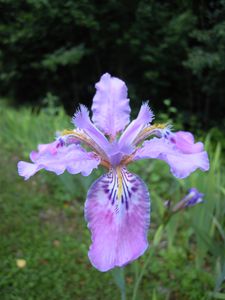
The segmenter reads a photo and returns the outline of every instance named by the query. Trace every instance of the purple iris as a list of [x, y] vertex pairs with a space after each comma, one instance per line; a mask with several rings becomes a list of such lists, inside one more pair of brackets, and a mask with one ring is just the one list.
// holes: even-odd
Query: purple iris
[[196, 188], [191, 188], [190, 190], [189, 188], [188, 194], [174, 206], [171, 210], [173, 212], [178, 212], [188, 207], [190, 207], [194, 206], [199, 203], [203, 202], [203, 200], [204, 194], [199, 192]]
[[31, 152], [30, 158], [32, 163], [22, 161], [18, 163], [18, 171], [26, 180], [43, 168], [59, 175], [66, 170], [72, 174], [80, 173], [84, 176], [88, 176], [94, 169], [101, 165], [107, 169], [107, 173], [103, 175], [93, 183], [88, 192], [85, 207], [85, 217], [92, 235], [92, 243], [88, 254], [92, 264], [100, 271], [107, 271], [117, 266], [123, 266], [142, 255], [148, 247], [147, 233], [150, 221], [150, 199], [148, 190], [141, 178], [127, 170], [127, 165], [136, 160], [151, 158], [163, 160], [169, 164], [172, 174], [178, 178], [183, 178], [199, 168], [204, 171], [209, 170], [209, 163], [208, 156], [201, 142], [195, 143], [192, 133], [181, 131], [172, 134], [169, 126], [165, 124], [157, 124], [151, 125], [153, 114], [147, 102], [143, 103], [136, 119], [130, 122], [130, 108], [127, 96], [127, 87], [123, 81], [106, 73], [96, 85], [96, 93], [93, 99], [92, 112], [92, 120], [90, 119], [88, 110], [84, 105], [80, 105], [72, 120], [77, 129], [63, 131], [53, 143], [40, 145], [37, 152]]
[[203, 202], [203, 200], [204, 194], [199, 192], [196, 188], [193, 188], [189, 189], [189, 192], [183, 200], [185, 203], [185, 207], [190, 207], [194, 206], [199, 203]]

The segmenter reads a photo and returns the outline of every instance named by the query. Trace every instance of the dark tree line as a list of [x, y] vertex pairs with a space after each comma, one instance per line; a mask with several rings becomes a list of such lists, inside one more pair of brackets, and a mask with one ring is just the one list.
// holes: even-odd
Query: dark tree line
[[73, 111], [75, 107], [80, 101], [89, 105], [94, 92], [93, 84], [98, 80], [100, 75], [107, 71], [116, 76], [123, 78], [128, 84], [131, 98], [135, 99], [131, 104], [138, 106], [140, 101], [150, 99], [153, 106], [156, 110], [161, 108], [162, 100], [168, 98], [172, 99], [172, 104], [180, 109], [188, 119], [191, 114], [200, 115], [203, 126], [224, 119], [225, 103], [225, 0], [206, 0], [196, 1], [192, 0], [172, 1], [153, 0], [145, 1], [124, 0], [120, 1], [114, 0], [105, 1], [87, 0], [0, 0], [0, 96], [11, 98], [18, 104], [29, 103], [33, 105], [40, 105], [49, 92], [57, 96], [69, 112]]

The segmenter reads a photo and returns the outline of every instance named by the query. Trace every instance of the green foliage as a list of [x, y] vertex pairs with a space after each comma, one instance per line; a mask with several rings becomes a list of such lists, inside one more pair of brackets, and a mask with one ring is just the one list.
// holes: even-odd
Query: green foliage
[[[15, 110], [2, 106], [0, 110], [0, 124], [2, 131], [0, 138], [1, 145], [0, 154], [0, 182], [1, 188], [0, 207], [1, 223], [0, 266], [2, 275], [0, 279], [0, 294], [2, 300], [13, 300], [26, 299], [28, 294], [30, 299], [110, 299], [119, 299], [119, 291], [115, 288], [111, 273], [100, 273], [93, 268], [88, 260], [87, 253], [90, 242], [90, 236], [83, 217], [83, 207], [86, 193], [93, 180], [98, 177], [102, 170], [93, 173], [90, 177], [74, 176], [67, 174], [58, 177], [53, 174], [45, 172], [36, 175], [26, 183], [17, 174], [16, 165], [19, 160], [28, 158], [28, 154], [39, 143], [51, 142], [55, 131], [72, 127], [62, 108], [53, 106], [57, 99], [53, 94], [47, 94], [46, 107], [38, 112], [29, 109]], [[168, 166], [160, 161], [149, 162], [143, 161], [131, 166], [131, 170], [141, 176], [149, 186], [152, 202], [151, 227], [149, 239], [151, 247], [140, 259], [126, 267], [125, 274], [128, 299], [155, 299], [159, 300], [172, 299], [185, 300], [224, 299], [224, 285], [225, 259], [224, 255], [225, 229], [224, 219], [225, 207], [224, 201], [225, 191], [225, 170], [222, 161], [220, 143], [215, 147], [208, 135], [206, 146], [210, 154], [211, 168], [208, 173], [195, 172], [189, 179], [176, 181], [168, 171]], [[165, 228], [161, 226], [165, 210], [164, 201], [169, 199], [174, 203], [180, 200], [190, 187], [195, 187], [205, 194], [204, 203], [177, 214]], [[26, 266], [20, 269], [15, 262], [19, 258], [26, 259]], [[142, 279], [134, 297], [133, 289], [141, 273]], [[166, 100], [164, 106], [171, 107], [170, 101]], [[121, 278], [118, 282], [123, 289], [124, 284]]]
[[111, 0], [106, 3], [88, 0], [71, 1], [47, 0], [30, 0], [22, 1], [9, 0], [0, 2], [1, 19], [0, 24], [0, 95], [10, 97], [18, 103], [30, 103], [36, 106], [41, 104], [43, 99], [48, 92], [58, 96], [68, 111], [72, 113], [76, 103], [85, 101], [89, 105], [94, 92], [93, 85], [98, 79], [101, 74], [107, 71], [116, 76], [122, 77], [129, 85], [130, 97], [136, 99], [137, 107], [141, 101], [150, 98], [152, 106], [157, 109], [161, 108], [162, 99], [169, 98], [173, 100], [173, 105], [184, 112], [185, 126], [188, 126], [193, 115], [201, 116], [201, 121], [200, 127], [205, 127], [215, 123], [219, 117], [223, 119], [225, 87], [224, 83], [225, 61], [224, 57], [225, 25], [224, 19], [225, 5], [225, 0], [213, 1], [128, 1], [117, 1]]
[[51, 54], [47, 55], [46, 56], [41, 63], [43, 67], [44, 67], [52, 71], [56, 71], [57, 67], [60, 66], [65, 66], [69, 65], [78, 64], [84, 55], [85, 53], [83, 44], [78, 46], [67, 50], [65, 48], [61, 48], [57, 50]]
[[[5, 144], [8, 149], [12, 151], [17, 147], [20, 149], [20, 153], [25, 153], [26, 155], [33, 149], [42, 141], [42, 143], [47, 143], [54, 140], [54, 136], [56, 132], [64, 129], [65, 128], [70, 127], [70, 121], [68, 116], [67, 116], [62, 108], [58, 109], [54, 107], [48, 106], [44, 109], [38, 112], [33, 111], [29, 108], [24, 108], [19, 111], [12, 109], [7, 109], [4, 107], [0, 107], [0, 121], [2, 132], [1, 131], [0, 141]], [[48, 95], [48, 100], [52, 95]]]

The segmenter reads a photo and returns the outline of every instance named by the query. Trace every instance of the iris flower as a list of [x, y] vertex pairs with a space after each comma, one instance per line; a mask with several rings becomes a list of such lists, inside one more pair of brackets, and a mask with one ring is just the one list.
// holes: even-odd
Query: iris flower
[[85, 206], [85, 217], [92, 235], [92, 243], [89, 250], [88, 256], [94, 267], [101, 271], [107, 271], [117, 266], [121, 267], [136, 259], [144, 253], [148, 247], [147, 235], [150, 222], [150, 197], [147, 187], [140, 177], [128, 171], [127, 166], [131, 163], [143, 159], [159, 159], [164, 161], [168, 164], [173, 175], [178, 178], [184, 178], [197, 169], [205, 171], [209, 169], [208, 156], [201, 142], [195, 143], [193, 135], [184, 131], [172, 132], [170, 127], [166, 124], [151, 124], [154, 116], [147, 102], [143, 103], [136, 118], [130, 123], [130, 108], [127, 96], [127, 87], [123, 81], [106, 73], [100, 79], [96, 86], [96, 93], [93, 99], [92, 110], [92, 119], [90, 119], [88, 110], [84, 105], [80, 105], [72, 120], [75, 129], [62, 131], [55, 141], [49, 144], [40, 144], [37, 151], [30, 152], [31, 163], [20, 161], [18, 165], [18, 171], [26, 180], [42, 169], [53, 172], [59, 175], [66, 171], [72, 174], [80, 173], [84, 176], [88, 176], [94, 169], [101, 165], [106, 168], [107, 172], [94, 182], [88, 191]]

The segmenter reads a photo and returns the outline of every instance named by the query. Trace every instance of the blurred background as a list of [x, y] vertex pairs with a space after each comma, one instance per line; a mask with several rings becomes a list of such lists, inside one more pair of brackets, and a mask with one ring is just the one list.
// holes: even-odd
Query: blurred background
[[[96, 171], [88, 178], [65, 174], [60, 177], [42, 172], [26, 183], [18, 176], [16, 166], [19, 159], [28, 160], [29, 152], [37, 147], [37, 143], [47, 143], [53, 140], [56, 131], [72, 127], [70, 119], [80, 102], [90, 107], [95, 90], [94, 85], [103, 73], [108, 72], [125, 81], [128, 86], [133, 118], [137, 113], [142, 101], [149, 100], [158, 122], [171, 122], [176, 130], [191, 130], [198, 140], [204, 141], [210, 156], [211, 168], [208, 173], [197, 172], [185, 180], [176, 180], [169, 173], [168, 167], [161, 162], [140, 163], [130, 169], [145, 179], [152, 194], [152, 222], [149, 239], [151, 243], [165, 213], [164, 201], [169, 200], [176, 204], [192, 186], [205, 194], [204, 203], [176, 215], [167, 226], [160, 239], [160, 244], [148, 250], [154, 254], [143, 278], [137, 299], [199, 300], [208, 299], [225, 299], [225, 216], [225, 173], [224, 162], [225, 140], [225, 0], [175, 1], [145, 0], [141, 1], [49, 0], [0, 0], [0, 159], [0, 232], [1, 236], [0, 253], [0, 300], [30, 299], [119, 299], [119, 293], [115, 288], [111, 273], [101, 274], [91, 266], [87, 258], [90, 236], [83, 218], [83, 205], [88, 187], [104, 170]], [[131, 299], [138, 275], [148, 257], [148, 253], [126, 269], [127, 296]]]

